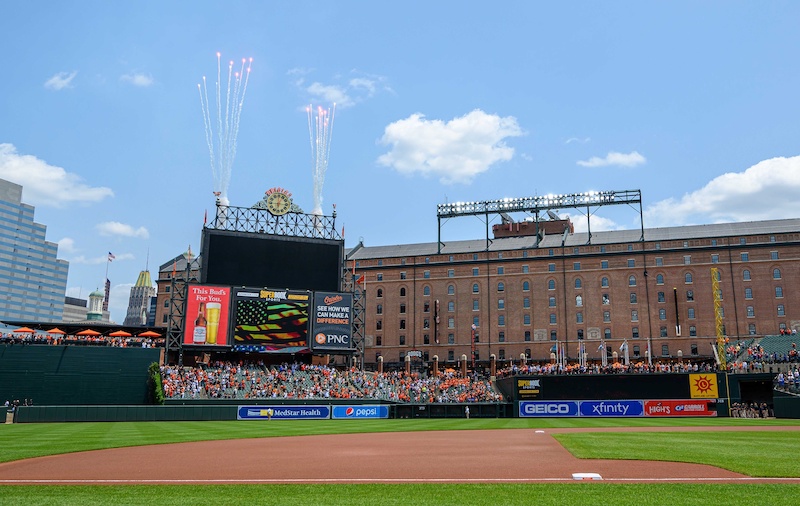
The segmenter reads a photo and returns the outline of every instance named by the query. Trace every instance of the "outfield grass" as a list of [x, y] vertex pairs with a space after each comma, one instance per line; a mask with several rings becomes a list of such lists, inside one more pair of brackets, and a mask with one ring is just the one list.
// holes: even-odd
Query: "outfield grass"
[[[709, 427], [707, 432], [632, 432], [555, 434], [557, 438], [579, 458], [592, 458], [669, 460], [712, 464], [753, 476], [800, 477], [800, 466], [794, 462], [800, 446], [798, 432], [780, 431], [747, 432], [713, 431], [715, 426], [731, 427], [800, 425], [800, 420], [766, 420], [719, 418], [656, 419], [470, 419], [274, 421], [72, 423], [0, 425], [0, 463], [32, 457], [96, 449], [205, 440], [346, 433], [527, 428], [606, 427], [653, 427], [684, 426]], [[441, 504], [496, 505], [537, 504], [566, 506], [583, 504], [690, 505], [785, 504], [796, 500], [800, 485], [772, 484], [613, 484], [600, 482], [568, 484], [270, 485], [146, 486], [0, 486], [0, 504], [157, 504], [161, 505], [210, 503], [221, 504], [405, 504], [436, 505]]]
[[693, 426], [697, 427], [778, 425], [800, 425], [800, 420], [769, 420], [722, 418], [629, 419], [617, 418], [531, 419], [512, 418], [498, 419], [486, 419], [327, 420], [261, 421], [153, 422], [108, 422], [21, 424], [0, 424], [0, 463], [33, 457], [107, 448], [196, 441], [321, 434], [450, 430], [470, 430], [524, 428], [634, 427]]
[[749, 505], [793, 504], [800, 491], [800, 485], [766, 484], [731, 485], [717, 484], [609, 484], [598, 482], [567, 484], [469, 484], [345, 485], [301, 485], [111, 486], [0, 486], [0, 503], [29, 506], [73, 504], [85, 506], [106, 505], [149, 505], [167, 506], [192, 504], [236, 505], [249, 504], [265, 505], [430, 506], [436, 505], [525, 506], [632, 505], [641, 506], [664, 505], [674, 506]]

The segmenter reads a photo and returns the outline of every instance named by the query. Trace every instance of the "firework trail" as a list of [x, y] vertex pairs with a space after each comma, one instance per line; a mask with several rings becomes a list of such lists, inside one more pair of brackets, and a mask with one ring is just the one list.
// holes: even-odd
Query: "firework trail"
[[[236, 153], [240, 120], [251, 69], [252, 59], [242, 59], [240, 71], [234, 72], [234, 61], [229, 62], [227, 74], [227, 81], [223, 84], [222, 79], [221, 53], [217, 53], [217, 77], [214, 93], [216, 100], [216, 118], [212, 118], [212, 105], [209, 101], [206, 76], [202, 77], [202, 84], [198, 84], [206, 140], [209, 152], [213, 181], [213, 191], [223, 205], [228, 205], [227, 191], [229, 186], [232, 168]], [[222, 95], [223, 85], [225, 89], [225, 97], [223, 102]], [[216, 122], [216, 137], [214, 133], [214, 126]]]
[[325, 175], [328, 165], [335, 113], [335, 102], [330, 110], [318, 107], [315, 114], [311, 105], [307, 106], [308, 123], [311, 152], [313, 181], [314, 187], [313, 196], [315, 204], [311, 214], [322, 215], [322, 191], [324, 184]]

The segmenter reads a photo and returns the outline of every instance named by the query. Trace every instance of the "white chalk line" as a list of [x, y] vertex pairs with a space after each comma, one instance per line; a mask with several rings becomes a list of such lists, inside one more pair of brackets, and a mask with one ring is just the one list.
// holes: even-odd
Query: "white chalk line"
[[208, 479], [204, 480], [188, 479], [0, 479], [0, 485], [27, 484], [33, 485], [72, 484], [135, 484], [142, 485], [151, 484], [155, 485], [168, 484], [327, 484], [380, 483], [518, 483], [575, 482], [650, 482], [654, 483], [661, 482], [750, 482], [773, 483], [800, 483], [800, 478], [728, 477], [714, 477], [642, 478], [607, 478], [599, 480], [577, 480], [570, 477], [554, 478], [446, 478], [428, 479], [408, 478], [364, 479], [316, 479], [312, 480], [304, 479]]

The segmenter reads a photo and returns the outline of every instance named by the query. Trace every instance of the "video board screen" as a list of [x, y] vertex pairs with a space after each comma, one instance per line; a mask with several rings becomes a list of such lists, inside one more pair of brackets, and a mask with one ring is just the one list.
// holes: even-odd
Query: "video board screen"
[[308, 346], [309, 305], [311, 298], [310, 292], [300, 291], [251, 288], [235, 288], [233, 292], [234, 325], [233, 330], [233, 345], [252, 345], [263, 346], [266, 351], [276, 351], [288, 348]]
[[279, 287], [283, 289], [339, 291], [342, 272], [343, 241], [299, 238], [262, 234], [243, 233], [204, 229], [202, 236], [202, 253], [203, 265], [201, 279], [203, 283], [237, 286], [250, 286]]
[[189, 284], [187, 293], [186, 306], [186, 314], [183, 339], [183, 345], [212, 346], [228, 346], [230, 303], [231, 288], [226, 286], [217, 286]]
[[313, 297], [312, 338], [310, 342], [312, 350], [353, 350], [352, 329], [352, 308], [353, 304], [352, 293], [315, 292]]

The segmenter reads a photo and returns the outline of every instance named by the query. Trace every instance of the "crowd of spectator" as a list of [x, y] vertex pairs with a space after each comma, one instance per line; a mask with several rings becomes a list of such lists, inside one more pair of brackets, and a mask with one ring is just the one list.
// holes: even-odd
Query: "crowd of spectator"
[[10, 333], [0, 334], [0, 344], [11, 345], [58, 345], [83, 346], [139, 347], [144, 348], [163, 347], [164, 338], [157, 339], [138, 337], [118, 337], [96, 336], [77, 336], [55, 335], [33, 334], [18, 335]]
[[583, 365], [576, 363], [569, 363], [565, 365], [561, 363], [550, 363], [540, 364], [536, 363], [526, 364], [513, 364], [497, 371], [497, 378], [518, 375], [557, 375], [564, 374], [568, 375], [589, 374], [656, 373], [712, 372], [717, 370], [716, 364], [709, 362], [693, 363], [680, 361], [670, 362], [657, 361], [651, 364], [641, 361], [626, 364], [619, 362], [610, 363], [604, 366], [596, 363]]
[[419, 374], [394, 371], [382, 373], [361, 371], [355, 368], [341, 369], [323, 365], [294, 364], [266, 365], [262, 362], [253, 364], [224, 362], [216, 362], [211, 364], [192, 367], [162, 366], [161, 371], [165, 396], [169, 398], [202, 399], [363, 399], [413, 403], [499, 402], [503, 400], [501, 395], [495, 391], [490, 381], [474, 376], [461, 378], [454, 372], [444, 372], [436, 376], [427, 377]]

